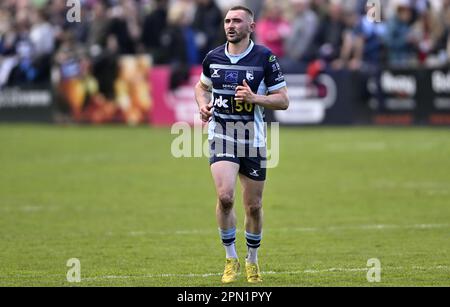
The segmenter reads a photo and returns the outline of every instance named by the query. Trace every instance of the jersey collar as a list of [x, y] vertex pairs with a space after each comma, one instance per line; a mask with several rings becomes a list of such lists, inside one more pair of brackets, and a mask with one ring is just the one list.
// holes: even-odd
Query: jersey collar
[[243, 53], [236, 55], [229, 54], [228, 49], [228, 43], [229, 45], [228, 41], [225, 46], [225, 53], [226, 55], [230, 60], [232, 64], [235, 64], [240, 60], [246, 56], [250, 53], [254, 46], [254, 42], [251, 40], [250, 39], [250, 44], [248, 48]]

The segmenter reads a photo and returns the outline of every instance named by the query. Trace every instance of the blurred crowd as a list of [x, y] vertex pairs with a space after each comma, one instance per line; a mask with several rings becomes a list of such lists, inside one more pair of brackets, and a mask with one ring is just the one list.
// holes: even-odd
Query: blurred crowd
[[[439, 66], [448, 64], [450, 56], [450, 0], [266, 0], [78, 0], [2, 0], [0, 4], [0, 86], [45, 82], [51, 80], [59, 80], [89, 73], [94, 75], [99, 81], [98, 85], [104, 94], [112, 92], [110, 79], [117, 73], [117, 57], [126, 54], [151, 54], [154, 64], [172, 65], [181, 79], [189, 67], [200, 63], [207, 52], [225, 41], [223, 30], [223, 17], [228, 8], [234, 5], [246, 5], [254, 11], [256, 16], [256, 32], [253, 39], [270, 48], [279, 58], [284, 67], [297, 70], [310, 68], [312, 62], [336, 69], [367, 70], [386, 66], [408, 68]], [[70, 9], [69, 2], [81, 4], [81, 22], [69, 22], [67, 15]], [[380, 9], [371, 7], [370, 3], [381, 3]]]

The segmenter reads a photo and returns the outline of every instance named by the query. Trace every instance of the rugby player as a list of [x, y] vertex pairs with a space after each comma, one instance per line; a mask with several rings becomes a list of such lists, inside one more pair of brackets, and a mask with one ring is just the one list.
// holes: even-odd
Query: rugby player
[[223, 283], [235, 282], [240, 269], [240, 265], [235, 245], [236, 235], [236, 215], [234, 210], [235, 190], [237, 179], [239, 177], [243, 193], [243, 202], [245, 209], [245, 234], [247, 246], [247, 254], [245, 265], [247, 281], [251, 283], [262, 282], [257, 253], [261, 243], [263, 222], [262, 200], [264, 185], [266, 178], [266, 142], [265, 109], [286, 110], [289, 104], [286, 82], [277, 59], [270, 50], [263, 46], [257, 45], [251, 40], [251, 35], [255, 30], [254, 13], [245, 6], [234, 6], [227, 12], [224, 22], [224, 28], [227, 40], [225, 44], [209, 52], [203, 62], [203, 72], [199, 81], [195, 87], [195, 96], [203, 122], [208, 122], [208, 136], [210, 147], [210, 167], [217, 194], [216, 216], [221, 238], [226, 254], [225, 269], [222, 278]]

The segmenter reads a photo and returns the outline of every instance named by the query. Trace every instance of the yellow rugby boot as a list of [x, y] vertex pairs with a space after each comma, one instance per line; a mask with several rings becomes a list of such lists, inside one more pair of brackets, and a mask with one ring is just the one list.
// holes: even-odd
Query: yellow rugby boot
[[245, 264], [246, 269], [247, 281], [250, 283], [261, 283], [262, 281], [260, 270], [258, 265], [259, 264], [246, 262], [246, 266]]
[[240, 266], [239, 259], [229, 258], [226, 261], [224, 273], [222, 277], [222, 283], [226, 283], [225, 284], [234, 282], [237, 280], [237, 276], [239, 272]]

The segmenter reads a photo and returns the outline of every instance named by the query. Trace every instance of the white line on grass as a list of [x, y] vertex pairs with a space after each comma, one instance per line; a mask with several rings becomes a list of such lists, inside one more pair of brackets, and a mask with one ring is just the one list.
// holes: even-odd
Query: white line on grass
[[[270, 228], [265, 231], [270, 232], [317, 232], [330, 231], [353, 230], [373, 230], [418, 229], [441, 229], [450, 228], [450, 224], [420, 224], [404, 225], [382, 224], [375, 224], [373, 225], [366, 225], [344, 226], [315, 227], [285, 228]], [[216, 231], [211, 229], [209, 230], [200, 230], [185, 230], [163, 231], [132, 231], [127, 233], [128, 236], [164, 235], [203, 235], [215, 233]], [[106, 234], [110, 236], [114, 235], [113, 231]], [[242, 230], [237, 230], [237, 232], [242, 232]]]
[[[101, 280], [116, 280], [139, 279], [152, 279], [175, 278], [205, 278], [221, 276], [223, 273], [205, 273], [201, 274], [197, 273], [179, 274], [165, 273], [167, 274], [155, 274], [133, 275], [109, 275], [92, 277], [82, 278], [82, 282], [89, 282]], [[370, 268], [331, 268], [327, 269], [310, 269], [291, 271], [263, 271], [262, 275], [296, 275], [315, 274], [339, 272], [366, 272]], [[382, 271], [389, 271], [393, 270], [398, 271], [425, 271], [429, 270], [450, 271], [450, 266], [438, 265], [440, 266], [422, 267], [424, 266], [402, 267], [384, 267]], [[32, 279], [49, 278], [47, 277], [55, 278], [60, 277], [65, 279], [65, 275], [54, 274], [44, 275], [15, 274], [17, 275], [4, 276], [0, 276], [0, 279], [6, 280], [12, 278], [28, 279], [28, 280]]]
[[[189, 274], [159, 274], [137, 275], [114, 275], [91, 277], [87, 278], [83, 278], [82, 281], [94, 281], [99, 280], [122, 279], [126, 279], [167, 278], [206, 278], [211, 277], [220, 276], [224, 273], [211, 273], [197, 274], [191, 273]], [[313, 274], [317, 274], [335, 272], [364, 272], [368, 271], [368, 268], [331, 268], [319, 270], [317, 269], [312, 269], [293, 271], [279, 271], [281, 272], [272, 271], [260, 272], [264, 275], [292, 275]], [[411, 268], [399, 267], [391, 267], [383, 268], [383, 270], [422, 270], [436, 270], [446, 271], [450, 270], [450, 268], [447, 266], [423, 267], [415, 266]]]

